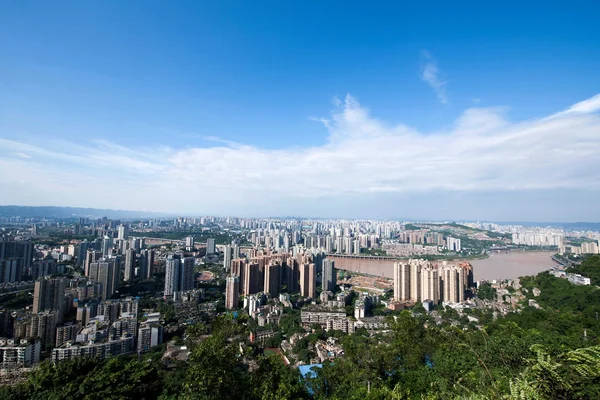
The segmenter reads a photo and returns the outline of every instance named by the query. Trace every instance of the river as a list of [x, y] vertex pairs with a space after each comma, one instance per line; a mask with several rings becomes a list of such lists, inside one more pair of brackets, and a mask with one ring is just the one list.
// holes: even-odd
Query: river
[[551, 258], [555, 252], [533, 251], [531, 252], [506, 252], [492, 253], [487, 259], [473, 260], [468, 261], [473, 265], [474, 280], [496, 280], [516, 278], [521, 276], [534, 275], [557, 265]]

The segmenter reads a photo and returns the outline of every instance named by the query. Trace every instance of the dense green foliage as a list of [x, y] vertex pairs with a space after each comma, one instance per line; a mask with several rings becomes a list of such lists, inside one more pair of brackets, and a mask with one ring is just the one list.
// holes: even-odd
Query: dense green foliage
[[496, 290], [491, 287], [493, 286], [489, 283], [483, 283], [485, 284], [480, 284], [477, 290], [477, 297], [483, 300], [488, 300], [492, 301], [496, 299]]
[[388, 255], [386, 251], [382, 249], [368, 248], [361, 248], [360, 251], [361, 255], [370, 256], [388, 256]]
[[571, 268], [568, 272], [580, 274], [586, 277], [591, 278], [592, 285], [600, 285], [600, 255], [594, 255], [584, 260], [581, 264]]
[[[55, 365], [44, 364], [29, 376], [27, 381], [14, 387], [0, 388], [0, 399], [136, 398], [159, 399], [420, 399], [597, 399], [600, 393], [600, 322], [596, 314], [600, 311], [600, 291], [594, 286], [577, 286], [544, 272], [535, 277], [522, 278], [521, 283], [528, 299], [534, 299], [544, 308], [525, 307], [520, 311], [493, 320], [489, 312], [474, 310], [467, 313], [478, 318], [484, 329], [477, 329], [462, 316], [464, 328], [447, 323], [437, 324], [426, 313], [404, 311], [389, 319], [392, 328], [386, 333], [369, 334], [365, 329], [350, 336], [332, 331], [344, 347], [345, 357], [324, 364], [315, 377], [302, 379], [296, 369], [285, 366], [277, 354], [266, 356], [247, 341], [248, 330], [252, 328], [251, 321], [241, 313], [236, 319], [229, 314], [218, 317], [209, 324], [197, 324], [188, 329], [187, 343], [193, 348], [189, 361], [167, 369], [152, 353], [141, 359], [117, 358], [106, 361], [74, 360]], [[293, 347], [299, 358], [309, 360], [315, 340], [329, 335], [318, 328]], [[286, 336], [299, 331], [297, 310], [282, 318], [280, 329]], [[459, 318], [457, 311], [439, 309], [441, 317]], [[540, 289], [541, 295], [534, 297], [532, 288]]]
[[91, 400], [95, 399], [156, 398], [161, 390], [160, 378], [162, 373], [154, 364], [121, 357], [103, 361], [82, 358], [53, 365], [49, 363], [44, 363], [30, 375], [27, 381], [15, 387], [0, 387], [0, 398], [4, 400], [17, 399], [50, 399], [50, 400], [83, 398]]

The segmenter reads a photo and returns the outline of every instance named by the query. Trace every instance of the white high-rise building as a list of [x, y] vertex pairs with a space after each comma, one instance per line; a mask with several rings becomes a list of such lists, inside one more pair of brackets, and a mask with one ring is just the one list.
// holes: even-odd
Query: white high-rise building
[[169, 256], [166, 261], [165, 276], [165, 283], [164, 296], [172, 296], [174, 292], [180, 291], [179, 290], [180, 260], [171, 256]]
[[402, 262], [395, 262], [394, 265], [394, 300], [399, 301], [405, 301], [410, 300], [410, 265], [406, 263]]
[[185, 245], [186, 251], [192, 251], [194, 250], [195, 242], [194, 236], [187, 236], [185, 239]]
[[440, 296], [442, 301], [449, 303], [459, 303], [464, 301], [465, 287], [464, 288], [465, 276], [464, 277], [465, 271], [462, 267], [454, 265], [449, 265], [445, 264], [439, 267], [439, 272], [441, 283], [442, 292]]
[[235, 309], [238, 307], [239, 299], [239, 294], [240, 280], [238, 276], [228, 276], [226, 279], [226, 299], [225, 301], [227, 309]]
[[461, 251], [461, 240], [456, 238], [448, 237], [447, 237], [446, 242], [447, 250], [457, 252]]
[[240, 258], [240, 247], [236, 244], [234, 245], [232, 245], [232, 259], [236, 259]]
[[129, 281], [134, 278], [134, 273], [136, 257], [136, 253], [134, 249], [127, 249], [126, 252], [124, 271], [124, 279], [125, 281]]
[[228, 245], [226, 246], [225, 246], [223, 251], [224, 253], [224, 260], [223, 264], [225, 271], [229, 271], [231, 267], [232, 255], [232, 247]]
[[109, 256], [112, 252], [113, 244], [113, 238], [106, 236], [105, 235], [102, 241], [102, 256], [105, 257]]
[[416, 302], [421, 300], [421, 275], [422, 263], [416, 260], [409, 260], [410, 270], [410, 301]]
[[127, 240], [129, 236], [129, 225], [120, 224], [118, 228], [118, 239], [121, 240]]
[[439, 303], [440, 297], [439, 293], [440, 285], [440, 281], [439, 277], [438, 270], [430, 266], [428, 266], [421, 269], [421, 291], [422, 289], [421, 296], [422, 300], [431, 300], [435, 304]]
[[360, 253], [360, 241], [359, 239], [355, 239], [353, 242], [353, 252], [355, 255], [359, 255]]

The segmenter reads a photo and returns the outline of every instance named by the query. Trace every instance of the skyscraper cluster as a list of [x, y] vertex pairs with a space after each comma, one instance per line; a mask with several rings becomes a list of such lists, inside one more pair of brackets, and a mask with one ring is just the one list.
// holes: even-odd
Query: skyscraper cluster
[[440, 302], [459, 303], [465, 301], [465, 292], [472, 285], [473, 279], [472, 267], [469, 263], [451, 264], [444, 263], [437, 265], [424, 260], [410, 260], [406, 262], [395, 262], [394, 267], [394, 300], [399, 301], [406, 301], [415, 302], [429, 300], [436, 304]]
[[[228, 301], [228, 305], [235, 306], [238, 300], [230, 291], [237, 287], [238, 295], [248, 296], [262, 292], [271, 297], [277, 296], [285, 285], [288, 293], [299, 291], [303, 297], [316, 298], [316, 283], [317, 269], [311, 254], [298, 254], [295, 258], [288, 253], [268, 253], [257, 252], [248, 258], [238, 258], [231, 260], [230, 274], [227, 280], [227, 292], [231, 301]], [[332, 274], [333, 265], [331, 264], [329, 270]]]

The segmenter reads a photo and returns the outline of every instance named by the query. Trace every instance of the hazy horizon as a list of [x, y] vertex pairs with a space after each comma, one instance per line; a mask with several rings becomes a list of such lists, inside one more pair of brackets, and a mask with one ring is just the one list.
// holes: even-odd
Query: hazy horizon
[[[503, 220], [469, 219], [463, 219], [441, 218], [437, 219], [427, 218], [396, 217], [386, 218], [370, 218], [368, 217], [358, 218], [339, 216], [341, 217], [309, 215], [258, 215], [236, 214], [209, 214], [200, 212], [179, 214], [180, 213], [167, 213], [157, 212], [150, 210], [133, 210], [102, 208], [67, 206], [27, 206], [11, 204], [0, 204], [0, 215], [2, 215], [2, 207], [47, 208], [79, 209], [123, 213], [130, 213], [138, 216], [132, 217], [118, 217], [127, 219], [142, 218], [165, 218], [188, 217], [193, 218], [210, 216], [219, 218], [234, 217], [238, 218], [275, 219], [312, 219], [317, 220], [321, 219], [325, 220], [329, 219], [352, 220], [385, 220], [405, 222], [426, 223], [450, 223], [454, 222], [459, 223], [475, 223], [473, 222], [504, 224], [522, 224], [526, 226], [536, 224], [542, 224], [538, 226], [546, 224], [554, 225], [565, 224], [569, 225], [576, 224], [600, 224], [600, 221], [561, 221]], [[78, 214], [73, 214], [73, 216], [78, 216]], [[147, 216], [143, 215], [147, 212]]]

